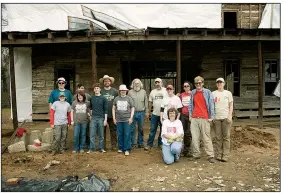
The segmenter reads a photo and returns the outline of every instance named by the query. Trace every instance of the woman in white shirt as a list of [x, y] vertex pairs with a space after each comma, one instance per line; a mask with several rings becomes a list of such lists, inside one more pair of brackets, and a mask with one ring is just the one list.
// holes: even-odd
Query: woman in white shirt
[[171, 164], [178, 161], [179, 159], [182, 147], [182, 143], [184, 134], [183, 126], [181, 121], [177, 119], [178, 113], [178, 112], [175, 108], [171, 108], [167, 111], [168, 119], [164, 120], [162, 126], [162, 131], [161, 135], [163, 144], [162, 149], [163, 159], [166, 164]]

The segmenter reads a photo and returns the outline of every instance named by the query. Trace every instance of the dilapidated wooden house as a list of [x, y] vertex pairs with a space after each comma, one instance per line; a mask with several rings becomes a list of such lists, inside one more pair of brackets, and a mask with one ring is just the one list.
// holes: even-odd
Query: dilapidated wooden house
[[96, 30], [92, 24], [89, 30], [73, 30], [57, 31], [48, 30], [37, 32], [2, 32], [2, 46], [9, 47], [11, 52], [19, 47], [29, 47], [31, 52], [32, 84], [32, 104], [33, 120], [40, 117], [36, 115], [48, 114], [48, 97], [51, 91], [56, 87], [55, 82], [58, 77], [65, 77], [68, 83], [66, 87], [75, 93], [77, 83], [83, 83], [91, 94], [91, 85], [104, 75], [114, 76], [115, 80], [114, 88], [123, 83], [129, 86], [133, 78], [140, 78], [144, 83], [147, 91], [152, 90], [154, 78], [159, 77], [165, 80], [165, 84], [170, 82], [176, 85], [177, 92], [182, 91], [182, 82], [189, 79], [192, 83], [195, 76], [199, 75], [205, 78], [205, 87], [215, 91], [215, 80], [219, 77], [224, 77], [226, 81], [226, 87], [234, 94], [234, 116], [238, 118], [259, 116], [259, 108], [263, 109], [263, 116], [280, 116], [280, 99], [272, 94], [280, 78], [280, 29], [266, 28], [258, 28], [262, 18], [265, 4], [221, 4], [221, 28], [159, 28], [133, 29], [123, 30], [108, 26], [108, 30]]

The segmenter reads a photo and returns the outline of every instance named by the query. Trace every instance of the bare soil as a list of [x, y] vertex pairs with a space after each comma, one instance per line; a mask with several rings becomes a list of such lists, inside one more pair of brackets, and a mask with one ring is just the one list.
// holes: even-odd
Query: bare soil
[[[91, 155], [84, 153], [72, 154], [72, 142], [73, 130], [70, 126], [68, 137], [69, 141], [69, 150], [65, 153], [60, 155], [52, 156], [45, 152], [37, 153], [30, 152], [13, 154], [5, 153], [2, 156], [2, 177], [7, 178], [24, 177], [36, 179], [57, 179], [72, 175], [78, 175], [81, 179], [91, 173], [95, 173], [103, 178], [110, 179], [112, 184], [111, 191], [205, 191], [206, 189], [217, 191], [280, 191], [280, 127], [267, 127], [262, 130], [252, 127], [245, 127], [237, 130], [237, 127], [232, 129], [231, 138], [231, 148], [230, 161], [226, 163], [220, 162], [211, 165], [202, 149], [202, 158], [196, 161], [190, 161], [189, 158], [181, 157], [180, 161], [171, 165], [165, 165], [162, 160], [161, 150], [155, 146], [151, 151], [146, 151], [138, 148], [131, 152], [130, 156], [125, 156], [114, 151], [109, 150], [105, 153], [101, 153], [97, 152]], [[36, 122], [25, 125], [28, 131], [38, 129], [44, 129], [50, 125], [46, 122]], [[2, 115], [2, 133], [12, 130], [10, 117]], [[50, 160], [59, 160], [60, 164], [52, 166], [45, 171], [43, 169]], [[144, 140], [147, 140], [149, 133], [149, 127], [150, 123], [146, 122], [144, 126]], [[19, 163], [19, 159], [29, 157], [32, 159]], [[107, 148], [110, 148], [109, 135], [107, 131]], [[4, 136], [1, 142], [7, 142], [9, 138]], [[154, 143], [156, 143], [157, 135]]]

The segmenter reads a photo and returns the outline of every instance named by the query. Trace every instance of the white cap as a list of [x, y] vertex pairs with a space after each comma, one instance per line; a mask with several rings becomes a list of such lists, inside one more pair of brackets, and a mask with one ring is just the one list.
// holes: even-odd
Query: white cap
[[225, 83], [225, 80], [223, 78], [219, 78], [215, 81], [217, 82], [220, 81], [224, 83]]
[[66, 82], [65, 78], [61, 77], [59, 78], [58, 78], [57, 82], [62, 81]]
[[127, 85], [120, 85], [119, 87], [119, 91], [128, 91], [127, 87], [125, 86]]
[[161, 83], [162, 83], [162, 80], [160, 78], [156, 78], [154, 82], [158, 82], [157, 81]]

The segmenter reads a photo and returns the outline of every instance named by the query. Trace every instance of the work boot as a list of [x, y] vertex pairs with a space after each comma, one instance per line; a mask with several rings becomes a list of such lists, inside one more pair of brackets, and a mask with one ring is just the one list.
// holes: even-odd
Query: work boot
[[201, 158], [198, 156], [196, 157], [192, 157], [188, 160], [193, 161], [195, 161]]
[[228, 161], [228, 157], [223, 156], [221, 159], [222, 162], [227, 162]]
[[216, 163], [217, 162], [215, 158], [213, 157], [211, 157], [207, 160], [211, 163]]

